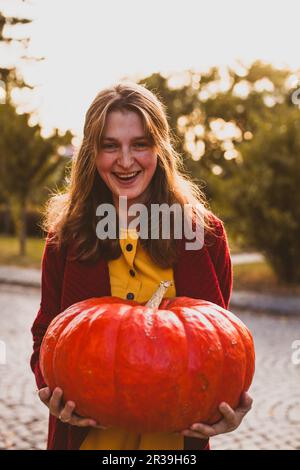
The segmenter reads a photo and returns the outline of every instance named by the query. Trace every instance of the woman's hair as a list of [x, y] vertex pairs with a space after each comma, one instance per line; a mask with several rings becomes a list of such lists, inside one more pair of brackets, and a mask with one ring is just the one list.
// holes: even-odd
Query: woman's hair
[[[98, 173], [96, 166], [96, 161], [107, 116], [110, 111], [136, 111], [142, 119], [146, 134], [150, 138], [157, 151], [157, 166], [151, 182], [150, 198], [147, 202], [150, 224], [151, 204], [179, 204], [183, 209], [184, 203], [198, 208], [194, 213], [201, 224], [204, 230], [212, 231], [210, 220], [211, 213], [204, 196], [199, 187], [185, 174], [181, 157], [173, 147], [174, 138], [170, 130], [164, 105], [156, 95], [142, 85], [129, 82], [121, 82], [100, 91], [90, 106], [86, 114], [84, 127], [83, 140], [77, 154], [72, 160], [70, 176], [66, 178], [66, 185], [63, 191], [52, 194], [46, 205], [42, 228], [51, 235], [51, 241], [59, 246], [66, 244], [76, 239], [76, 252], [74, 259], [81, 261], [96, 261], [100, 255], [107, 260], [118, 258], [122, 254], [118, 239], [100, 240], [96, 234], [97, 217], [95, 208], [103, 203], [114, 203], [111, 192]], [[141, 243], [153, 261], [162, 267], [171, 267], [178, 257], [178, 241], [171, 230], [171, 239], [141, 239]]]

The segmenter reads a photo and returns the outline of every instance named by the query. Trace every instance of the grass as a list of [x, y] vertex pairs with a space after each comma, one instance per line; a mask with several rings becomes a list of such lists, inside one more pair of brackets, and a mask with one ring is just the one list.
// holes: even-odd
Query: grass
[[44, 244], [44, 240], [36, 238], [28, 238], [26, 245], [26, 255], [22, 257], [18, 254], [19, 252], [19, 247], [18, 240], [14, 237], [0, 235], [0, 265], [12, 265], [24, 267], [28, 267], [39, 268], [41, 260]]
[[227, 234], [228, 242], [230, 249], [230, 253], [233, 254], [238, 254], [246, 252], [255, 252], [256, 250], [252, 248], [252, 249], [246, 246], [248, 245], [246, 244], [242, 237], [234, 236], [228, 229], [226, 232]]
[[233, 285], [233, 290], [249, 290], [264, 293], [283, 295], [300, 295], [300, 285], [291, 286], [278, 281], [275, 274], [270, 265], [266, 262], [261, 262], [259, 263], [254, 263], [235, 265], [233, 267], [234, 280]]
[[[267, 262], [262, 262], [258, 263], [252, 263], [237, 265], [233, 266], [234, 279], [233, 290], [249, 290], [264, 293], [271, 293], [285, 295], [300, 295], [300, 286], [290, 286], [278, 282], [272, 269]], [[40, 268], [40, 264], [45, 240], [36, 238], [27, 238], [27, 253], [23, 258], [18, 255], [18, 242], [15, 237], [5, 236], [0, 236], [0, 265], [12, 265], [26, 267]], [[240, 252], [239, 247], [236, 247], [235, 253]], [[233, 252], [231, 247], [231, 254]]]

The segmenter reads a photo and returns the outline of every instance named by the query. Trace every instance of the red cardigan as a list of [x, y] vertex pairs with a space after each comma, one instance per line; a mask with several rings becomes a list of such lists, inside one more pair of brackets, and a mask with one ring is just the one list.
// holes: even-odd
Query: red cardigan
[[[47, 238], [42, 259], [42, 270], [41, 301], [39, 311], [31, 329], [33, 337], [33, 352], [30, 362], [31, 368], [34, 373], [38, 389], [46, 386], [39, 365], [39, 352], [42, 339], [51, 320], [57, 315], [72, 304], [85, 299], [93, 297], [110, 296], [111, 292], [108, 265], [106, 261], [102, 259], [95, 263], [82, 263], [68, 259], [72, 248], [57, 249], [49, 243]], [[173, 268], [176, 292], [177, 296], [187, 296], [193, 298], [199, 298], [213, 302], [223, 307], [228, 308], [232, 285], [232, 268], [226, 232], [222, 221], [215, 216], [213, 216], [217, 237], [210, 233], [206, 234], [204, 247], [199, 250], [185, 250], [185, 238], [180, 243], [180, 255], [177, 263]], [[49, 428], [47, 449], [64, 449], [73, 450], [78, 449], [88, 433], [90, 428], [82, 428], [63, 423], [50, 414], [49, 419]], [[184, 437], [184, 449], [209, 449], [209, 440], [200, 440], [196, 438]]]

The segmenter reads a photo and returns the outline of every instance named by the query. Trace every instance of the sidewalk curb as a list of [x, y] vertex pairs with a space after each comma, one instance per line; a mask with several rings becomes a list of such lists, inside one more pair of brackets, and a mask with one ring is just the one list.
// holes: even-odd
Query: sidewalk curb
[[[231, 296], [229, 309], [233, 309], [237, 308], [244, 309], [248, 309], [252, 311], [265, 312], [272, 313], [272, 314], [300, 316], [300, 296], [288, 296], [266, 294], [250, 291], [233, 291]], [[40, 288], [41, 284], [41, 269], [26, 268], [22, 268], [10, 266], [0, 266], [0, 285], [14, 285], [24, 287]]]
[[300, 316], [300, 296], [289, 296], [266, 294], [250, 291], [234, 291], [231, 296], [229, 310], [233, 308], [246, 309], [253, 311], [282, 315], [287, 315]]
[[0, 266], [0, 283], [3, 284], [17, 285], [25, 287], [35, 287], [40, 288], [41, 284], [41, 270], [33, 268], [23, 268], [12, 266]]

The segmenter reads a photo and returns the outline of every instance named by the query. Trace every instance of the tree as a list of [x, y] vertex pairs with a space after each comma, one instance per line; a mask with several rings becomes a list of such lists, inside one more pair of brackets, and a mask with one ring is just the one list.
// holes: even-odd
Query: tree
[[274, 111], [275, 106], [282, 103], [287, 99], [288, 91], [286, 83], [292, 72], [287, 69], [276, 69], [270, 65], [256, 61], [248, 69], [241, 65], [224, 70], [214, 67], [205, 72], [185, 71], [181, 73], [182, 79], [177, 86], [173, 76], [164, 77], [158, 74], [154, 74], [139, 81], [159, 95], [167, 108], [170, 126], [175, 134], [177, 150], [182, 154], [187, 168], [195, 177], [208, 178], [212, 175], [217, 174], [225, 178], [229, 177], [238, 161], [238, 147], [245, 140], [250, 139], [254, 134], [261, 119], [268, 121]]
[[26, 229], [25, 217], [28, 204], [37, 192], [42, 190], [43, 186], [55, 175], [58, 177], [68, 160], [62, 154], [65, 147], [70, 145], [73, 135], [68, 131], [61, 137], [56, 129], [54, 136], [44, 139], [41, 135], [41, 128], [39, 124], [32, 127], [28, 125], [29, 114], [18, 115], [11, 104], [0, 105], [0, 190], [9, 203], [18, 238], [20, 243], [20, 255], [25, 255]]
[[[21, 45], [24, 54], [29, 44], [29, 38], [25, 36], [15, 39], [11, 33], [15, 26], [30, 24], [31, 20], [27, 18], [25, 18], [5, 15], [4, 11], [0, 10], [0, 42], [2, 62], [0, 65], [0, 92], [2, 90], [3, 97], [0, 94], [0, 100], [7, 104], [12, 102], [12, 92], [14, 88], [33, 88], [24, 81], [20, 73], [14, 65], [5, 63], [5, 55], [9, 56], [10, 47], [17, 44]], [[4, 194], [0, 192], [0, 200], [5, 209], [6, 219], [5, 224], [7, 228], [9, 225], [9, 215], [10, 210], [8, 202], [5, 198]], [[22, 58], [26, 60], [26, 55]]]
[[[11, 16], [7, 15], [2, 11], [0, 9], [0, 43], [3, 53], [3, 57], [5, 57], [5, 52], [9, 56], [9, 48], [17, 44], [22, 45], [19, 61], [39, 61], [44, 59], [41, 57], [29, 57], [26, 53], [30, 39], [25, 35], [22, 37], [14, 37], [14, 27], [18, 27], [21, 25], [28, 25], [32, 20], [28, 18], [24, 18], [17, 16]], [[12, 99], [12, 91], [16, 88], [27, 88], [32, 89], [32, 86], [24, 81], [16, 65], [4, 65], [3, 62], [0, 66], [0, 82], [4, 90], [4, 103], [11, 103]], [[24, 0], [21, 2], [25, 4]]]
[[[0, 198], [5, 200], [10, 210], [20, 245], [20, 254], [25, 255], [26, 231], [26, 210], [28, 205], [42, 190], [44, 185], [61, 179], [67, 159], [61, 155], [60, 149], [70, 145], [72, 135], [69, 131], [60, 137], [57, 129], [52, 137], [44, 139], [41, 134], [41, 129], [39, 125], [32, 126], [28, 125], [29, 114], [20, 115], [16, 113], [15, 106], [12, 99], [12, 93], [15, 88], [32, 88], [32, 86], [24, 81], [16, 64], [7, 66], [3, 62], [0, 67], [0, 82], [4, 90], [4, 100], [0, 107]], [[29, 38], [24, 35], [18, 38], [14, 34], [14, 28], [31, 23], [30, 19], [17, 16], [9, 16], [0, 10], [0, 45], [3, 51], [8, 55], [10, 48], [17, 44], [22, 45], [19, 62], [31, 60], [43, 60], [43, 58], [29, 57], [26, 53], [29, 42]]]
[[243, 234], [246, 240], [263, 253], [273, 268], [279, 279], [290, 284], [300, 282], [300, 182], [300, 111], [296, 108], [285, 104], [266, 122], [262, 120], [252, 142], [244, 143], [240, 148], [243, 159], [243, 163], [224, 187], [230, 204], [240, 221], [239, 232]]
[[[293, 132], [292, 122], [294, 117], [296, 129], [299, 121], [299, 111], [292, 103], [290, 97], [292, 90], [291, 84], [292, 72], [287, 69], [276, 69], [271, 65], [257, 61], [247, 68], [238, 63], [235, 68], [221, 69], [214, 67], [205, 72], [185, 71], [181, 73], [182, 81], [177, 86], [173, 76], [167, 77], [155, 74], [140, 81], [160, 96], [168, 110], [170, 126], [175, 134], [176, 148], [181, 154], [187, 170], [205, 191], [212, 208], [224, 218], [230, 221], [230, 225], [251, 247], [263, 251], [279, 277], [287, 282], [299, 282], [299, 276], [292, 260], [294, 255], [298, 263], [299, 221], [291, 214], [298, 213], [292, 201], [284, 208], [281, 202], [285, 195], [280, 177], [271, 169], [276, 165], [272, 158], [279, 160], [284, 168], [284, 184], [290, 184], [290, 190], [299, 184], [297, 170], [299, 150], [295, 147], [291, 156], [291, 145], [297, 146], [296, 130]], [[276, 148], [276, 136], [284, 124], [284, 118], [288, 119], [287, 135], [281, 138], [281, 144]], [[265, 176], [256, 188], [254, 179], [261, 171]], [[256, 198], [246, 191], [249, 186], [255, 189]], [[289, 239], [285, 238], [283, 227], [288, 228]], [[264, 226], [260, 233], [257, 227], [261, 222]], [[276, 181], [266, 177], [271, 174], [276, 177]], [[265, 132], [269, 125], [272, 131]], [[269, 151], [268, 157], [265, 148]]]

